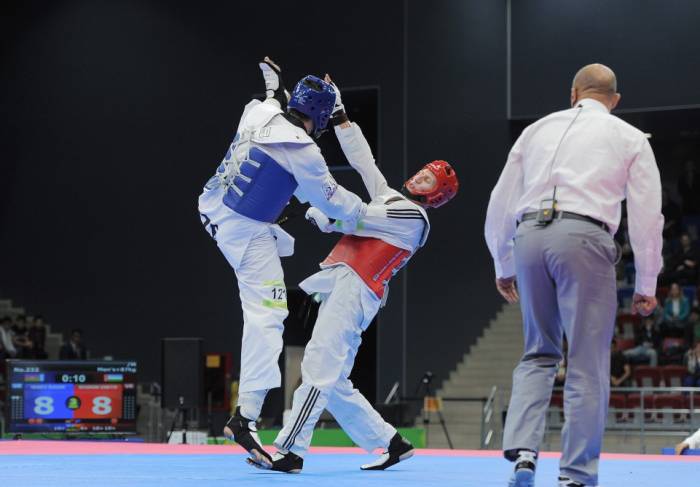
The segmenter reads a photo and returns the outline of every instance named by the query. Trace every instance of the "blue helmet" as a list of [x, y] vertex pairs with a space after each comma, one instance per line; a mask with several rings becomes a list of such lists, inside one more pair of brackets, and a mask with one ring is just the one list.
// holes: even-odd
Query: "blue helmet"
[[288, 109], [294, 110], [308, 117], [313, 122], [313, 137], [316, 138], [325, 130], [333, 110], [336, 98], [336, 92], [332, 85], [317, 77], [312, 75], [308, 75], [297, 83], [292, 93], [288, 105]]

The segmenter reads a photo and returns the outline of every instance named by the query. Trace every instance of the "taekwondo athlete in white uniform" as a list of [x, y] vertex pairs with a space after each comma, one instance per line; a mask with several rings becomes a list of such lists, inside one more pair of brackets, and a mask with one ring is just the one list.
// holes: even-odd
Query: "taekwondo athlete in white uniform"
[[[273, 443], [279, 449], [273, 456], [272, 470], [298, 474], [303, 466], [303, 458], [309, 447], [314, 428], [323, 410], [327, 409], [355, 443], [370, 453], [380, 447], [385, 451], [375, 462], [362, 466], [362, 470], [383, 470], [413, 455], [413, 446], [398, 434], [395, 428], [386, 422], [349, 380], [362, 334], [370, 324], [387, 297], [389, 281], [425, 243], [430, 229], [426, 209], [439, 207], [456, 195], [458, 188], [457, 175], [446, 161], [432, 161], [405, 183], [402, 193], [390, 188], [376, 165], [369, 146], [358, 125], [348, 122], [337, 88], [338, 96], [332, 119], [343, 152], [353, 168], [360, 174], [371, 199], [365, 215], [359, 220], [346, 221], [337, 218], [333, 224], [323, 209], [311, 207], [305, 216], [326, 233], [336, 231], [345, 234], [321, 264], [322, 269], [299, 284], [309, 295], [316, 295], [321, 301], [318, 317], [301, 364], [302, 384], [294, 393], [291, 416]], [[261, 468], [271, 468], [265, 464], [249, 459], [248, 463]]]
[[237, 278], [243, 314], [243, 329], [238, 407], [224, 429], [224, 434], [243, 446], [258, 462], [271, 462], [270, 455], [264, 451], [256, 434], [255, 421], [259, 416], [267, 391], [282, 384], [278, 358], [282, 348], [283, 321], [288, 315], [284, 278], [280, 258], [293, 254], [293, 238], [275, 223], [293, 195], [301, 202], [309, 202], [336, 219], [354, 221], [364, 215], [366, 206], [359, 197], [338, 185], [330, 173], [320, 150], [311, 137], [317, 138], [326, 128], [336, 100], [335, 90], [330, 84], [314, 76], [306, 76], [295, 87], [289, 99], [282, 82], [279, 67], [267, 58], [260, 65], [265, 79], [267, 98], [263, 103], [256, 99], [246, 105], [234, 139], [214, 176], [207, 182], [199, 199], [199, 210], [203, 224], [235, 272]]

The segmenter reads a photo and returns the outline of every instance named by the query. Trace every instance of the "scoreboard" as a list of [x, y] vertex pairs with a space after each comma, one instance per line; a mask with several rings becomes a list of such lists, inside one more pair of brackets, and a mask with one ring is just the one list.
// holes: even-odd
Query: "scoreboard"
[[8, 396], [6, 413], [8, 432], [123, 433], [136, 433], [136, 362], [110, 361], [48, 361], [8, 360], [7, 365], [7, 376]]

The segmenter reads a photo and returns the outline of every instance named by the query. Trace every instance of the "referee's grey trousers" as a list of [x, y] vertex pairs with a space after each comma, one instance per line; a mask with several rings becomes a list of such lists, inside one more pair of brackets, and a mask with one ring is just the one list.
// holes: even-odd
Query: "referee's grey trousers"
[[505, 457], [513, 461], [519, 449], [539, 450], [544, 435], [546, 414], [550, 400], [558, 362], [562, 359], [562, 332], [568, 340], [568, 359], [564, 395], [565, 424], [562, 430], [560, 474], [587, 485], [598, 486], [598, 465], [609, 401], [610, 373], [610, 349], [616, 314], [616, 287], [614, 267], [617, 251], [614, 241], [610, 234], [590, 222], [568, 219], [558, 219], [543, 228], [532, 219], [521, 223], [516, 232], [514, 251], [517, 281], [524, 324], [524, 353], [513, 374], [513, 388], [505, 426], [503, 443]]

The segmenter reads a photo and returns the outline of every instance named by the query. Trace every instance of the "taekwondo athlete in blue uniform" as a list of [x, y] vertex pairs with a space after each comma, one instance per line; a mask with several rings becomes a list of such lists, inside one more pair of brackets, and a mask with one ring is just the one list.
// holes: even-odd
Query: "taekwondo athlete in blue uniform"
[[336, 93], [332, 85], [314, 76], [306, 76], [296, 85], [288, 100], [281, 78], [279, 67], [267, 58], [259, 65], [265, 78], [267, 98], [263, 103], [256, 99], [246, 105], [234, 139], [214, 176], [207, 182], [199, 199], [199, 210], [203, 224], [235, 272], [237, 278], [243, 312], [243, 327], [239, 395], [236, 411], [225, 427], [224, 433], [243, 446], [257, 462], [271, 462], [269, 454], [264, 451], [256, 434], [255, 421], [259, 416], [267, 391], [282, 384], [278, 358], [282, 348], [283, 321], [288, 315], [284, 277], [280, 257], [293, 254], [294, 239], [275, 223], [293, 195], [301, 202], [309, 202], [329, 216], [341, 220], [357, 220], [365, 214], [366, 206], [359, 197], [338, 185], [330, 173], [319, 148], [314, 141], [326, 128], [336, 100]]

